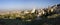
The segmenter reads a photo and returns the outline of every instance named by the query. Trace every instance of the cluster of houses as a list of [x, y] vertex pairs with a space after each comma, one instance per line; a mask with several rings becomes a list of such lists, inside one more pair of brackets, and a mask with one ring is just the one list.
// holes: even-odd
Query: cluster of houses
[[[11, 15], [11, 17], [14, 13], [16, 17], [20, 17], [24, 18], [24, 16], [22, 15], [29, 14], [36, 14], [37, 18], [38, 17], [48, 14], [54, 13], [58, 13], [59, 15], [60, 11], [60, 4], [56, 4], [58, 5], [55, 5], [51, 7], [42, 9], [38, 9], [38, 10], [34, 8], [35, 9], [31, 10], [19, 11], [14, 12], [14, 11], [11, 13], [9, 12], [5, 13], [1, 13], [1, 15], [11, 14]], [[0, 17], [1, 17], [1, 16], [0, 15]]]

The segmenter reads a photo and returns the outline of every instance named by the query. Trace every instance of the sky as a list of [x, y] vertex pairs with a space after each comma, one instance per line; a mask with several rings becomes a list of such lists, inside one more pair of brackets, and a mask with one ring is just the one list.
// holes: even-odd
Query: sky
[[21, 9], [19, 10], [23, 9], [27, 9], [38, 8], [47, 8], [49, 6], [56, 5], [54, 4], [59, 4], [60, 2], [60, 0], [0, 0], [0, 10], [17, 10]]

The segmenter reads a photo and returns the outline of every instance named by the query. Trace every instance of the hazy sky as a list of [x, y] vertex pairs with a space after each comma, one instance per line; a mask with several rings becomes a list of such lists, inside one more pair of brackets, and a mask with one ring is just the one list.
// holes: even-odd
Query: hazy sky
[[27, 9], [35, 7], [40, 8], [44, 7], [42, 8], [44, 8], [48, 6], [54, 5], [55, 4], [59, 4], [60, 2], [60, 0], [0, 0], [0, 10], [7, 10], [20, 9]]

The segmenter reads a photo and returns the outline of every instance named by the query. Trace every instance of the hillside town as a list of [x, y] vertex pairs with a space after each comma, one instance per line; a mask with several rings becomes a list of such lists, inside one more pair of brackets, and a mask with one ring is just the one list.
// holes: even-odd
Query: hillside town
[[22, 18], [28, 17], [29, 19], [29, 17], [33, 18], [33, 14], [35, 17], [39, 16], [40, 17], [44, 15], [51, 14], [55, 13], [60, 14], [60, 4], [56, 5], [55, 5], [51, 7], [40, 9], [38, 9], [38, 10], [34, 8], [31, 10], [19, 11], [11, 11], [3, 13], [0, 13], [0, 20], [1, 18], [4, 19], [11, 19]]
[[[50, 25], [50, 23], [52, 24], [55, 25], [56, 22], [54, 22], [52, 23], [52, 21], [51, 22], [48, 21], [53, 20], [53, 21], [58, 21], [60, 17], [60, 4], [54, 5], [53, 6], [47, 8], [43, 8], [43, 9], [36, 9], [34, 8], [32, 10], [24, 10], [24, 11], [8, 11], [8, 12], [0, 13], [0, 19], [17, 19], [20, 20], [24, 22], [25, 21], [24, 25], [25, 25], [26, 22], [30, 22], [26, 24], [29, 24], [29, 25], [32, 24], [32, 25], [41, 25], [42, 23], [43, 25], [48, 25], [49, 24]], [[56, 19], [56, 20], [53, 20], [53, 19]], [[21, 25], [21, 23], [20, 24]], [[35, 23], [37, 23], [35, 24]], [[47, 24], [47, 23], [49, 23]], [[58, 19], [58, 20], [57, 20]], [[17, 21], [17, 20], [16, 20]], [[6, 21], [5, 21], [6, 22]], [[23, 23], [22, 24], [23, 24]], [[54, 23], [54, 24], [53, 24]], [[59, 24], [59, 23], [58, 24]]]

